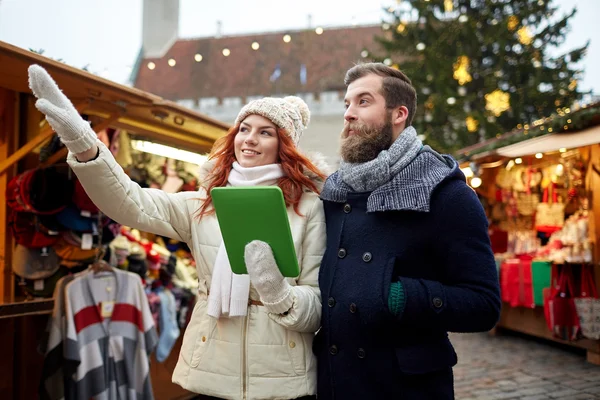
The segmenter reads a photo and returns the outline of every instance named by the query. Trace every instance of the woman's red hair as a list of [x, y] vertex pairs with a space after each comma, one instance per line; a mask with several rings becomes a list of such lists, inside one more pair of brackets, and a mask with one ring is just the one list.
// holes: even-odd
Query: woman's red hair
[[[318, 169], [310, 160], [299, 152], [285, 130], [281, 128], [276, 129], [279, 140], [279, 159], [285, 176], [279, 179], [277, 185], [281, 188], [286, 206], [293, 206], [294, 211], [300, 216], [299, 203], [303, 192], [307, 189], [318, 194], [319, 190], [315, 183], [305, 175], [306, 170], [310, 171], [322, 180], [326, 178], [325, 174]], [[227, 132], [227, 134], [216, 141], [208, 158], [215, 161], [214, 167], [202, 184], [207, 193], [206, 199], [199, 210], [199, 218], [213, 213], [212, 202], [211, 190], [215, 187], [222, 187], [227, 185], [229, 174], [233, 164], [236, 160], [234, 150], [234, 141], [241, 125], [237, 124]]]

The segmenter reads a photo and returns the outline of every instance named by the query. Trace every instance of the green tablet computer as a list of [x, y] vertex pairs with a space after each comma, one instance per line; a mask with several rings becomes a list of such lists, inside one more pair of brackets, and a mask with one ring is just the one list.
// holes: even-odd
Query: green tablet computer
[[296, 255], [287, 213], [282, 191], [278, 186], [254, 186], [250, 187], [218, 187], [211, 190], [213, 203], [232, 271], [237, 274], [247, 274], [244, 258], [245, 245], [254, 240], [260, 240], [269, 244], [272, 249], [276, 262], [281, 272], [284, 277], [297, 277], [300, 271]]

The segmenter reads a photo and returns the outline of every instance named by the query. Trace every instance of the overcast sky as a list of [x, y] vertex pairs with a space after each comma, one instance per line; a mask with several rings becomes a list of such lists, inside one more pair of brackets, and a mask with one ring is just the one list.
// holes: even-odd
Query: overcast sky
[[[141, 45], [142, 0], [0, 0], [0, 40], [23, 48], [44, 49], [47, 56], [64, 59], [68, 64], [78, 67], [89, 65], [92, 72], [121, 83], [125, 84]], [[283, 0], [180, 0], [180, 18], [179, 35], [183, 38], [211, 36], [216, 32], [217, 20], [222, 21], [222, 34], [237, 34], [305, 28], [308, 24], [308, 14], [312, 15], [312, 26], [335, 26], [357, 24], [379, 23], [384, 14], [381, 8], [396, 4], [396, 0], [303, 0], [299, 1]], [[565, 43], [556, 53], [562, 52], [591, 41], [588, 53], [582, 67], [586, 72], [580, 86], [584, 89], [593, 89], [596, 94], [600, 94], [600, 31], [596, 25], [600, 16], [600, 0], [554, 0], [562, 15], [576, 5], [579, 11], [571, 22], [571, 31]]]

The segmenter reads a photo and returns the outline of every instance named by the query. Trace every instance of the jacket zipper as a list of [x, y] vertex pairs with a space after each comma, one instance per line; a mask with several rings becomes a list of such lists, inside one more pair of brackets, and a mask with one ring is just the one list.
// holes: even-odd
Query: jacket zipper
[[[242, 339], [243, 346], [242, 344], [242, 373], [243, 395], [243, 400], [247, 400], [247, 334], [248, 322], [249, 316], [245, 316], [243, 324]], [[248, 313], [250, 313], [250, 307], [248, 307]]]

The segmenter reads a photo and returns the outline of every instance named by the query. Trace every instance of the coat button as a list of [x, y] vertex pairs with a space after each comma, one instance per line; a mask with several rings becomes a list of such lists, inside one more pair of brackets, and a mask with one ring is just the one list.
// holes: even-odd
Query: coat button
[[357, 308], [356, 304], [352, 303], [351, 304], [349, 309], [351, 313], [356, 313]]
[[358, 358], [361, 358], [362, 359], [366, 357], [366, 353], [364, 349], [363, 348], [359, 348], [357, 352]]
[[202, 336], [202, 342], [206, 342], [206, 337], [204, 336]]
[[289, 347], [291, 348], [295, 348], [296, 346], [295, 342], [294, 341], [290, 341], [289, 343]]
[[334, 307], [336, 302], [334, 301], [336, 300], [332, 297], [331, 296], [328, 300], [328, 306], [330, 307]]
[[344, 212], [348, 214], [349, 213], [351, 212], [352, 208], [350, 204], [345, 204], [343, 208]]
[[338, 251], [338, 257], [341, 259], [345, 257], [346, 255], [346, 250], [344, 248], [340, 248]]
[[338, 353], [338, 349], [336, 345], [332, 345], [329, 350], [330, 354], [332, 355], [336, 355]]
[[441, 308], [443, 306], [443, 302], [441, 298], [437, 297], [434, 297], [432, 301], [435, 308]]
[[362, 257], [363, 261], [368, 263], [369, 262], [372, 260], [372, 254], [369, 252], [365, 252]]

